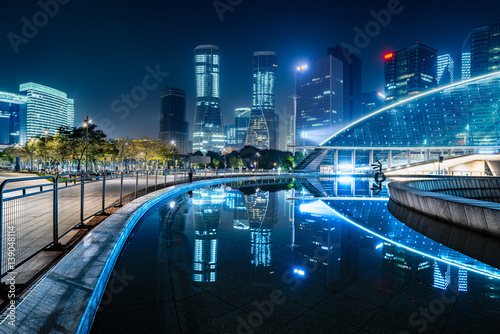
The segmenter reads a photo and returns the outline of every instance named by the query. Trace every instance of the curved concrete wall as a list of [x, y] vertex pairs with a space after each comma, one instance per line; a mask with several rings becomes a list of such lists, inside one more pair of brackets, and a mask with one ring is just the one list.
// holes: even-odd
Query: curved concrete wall
[[[450, 177], [445, 179], [411, 181], [403, 182], [392, 182], [388, 185], [390, 197], [397, 202], [409, 208], [426, 215], [465, 227], [500, 237], [500, 204], [479, 200], [474, 198], [500, 198], [500, 178], [485, 177], [481, 178]], [[463, 195], [463, 197], [449, 195], [450, 193]]]

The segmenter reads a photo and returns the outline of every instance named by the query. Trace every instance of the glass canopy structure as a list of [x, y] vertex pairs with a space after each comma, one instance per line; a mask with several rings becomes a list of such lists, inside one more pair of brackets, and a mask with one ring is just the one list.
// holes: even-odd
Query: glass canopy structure
[[[324, 163], [330, 159], [331, 165], [337, 165], [343, 154], [348, 155], [354, 167], [358, 162], [355, 154], [365, 152], [366, 158], [364, 164], [368, 166], [374, 160], [386, 160], [389, 166], [394, 165], [395, 160], [400, 160], [401, 164], [432, 159], [433, 152], [440, 156], [444, 154], [450, 156], [462, 155], [487, 149], [496, 153], [500, 147], [500, 72], [495, 72], [438, 88], [395, 103], [378, 110], [352, 123], [325, 140], [312, 154], [319, 156], [318, 149], [329, 150]], [[397, 154], [394, 158], [392, 150]]]

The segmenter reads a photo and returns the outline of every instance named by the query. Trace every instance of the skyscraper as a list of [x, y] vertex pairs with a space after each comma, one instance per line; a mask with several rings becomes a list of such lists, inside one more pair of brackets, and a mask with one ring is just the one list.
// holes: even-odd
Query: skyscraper
[[161, 95], [160, 133], [159, 138], [167, 144], [173, 144], [179, 154], [185, 154], [189, 153], [188, 128], [188, 123], [186, 120], [186, 92], [183, 90], [175, 88], [169, 88], [162, 90]]
[[260, 149], [277, 149], [277, 127], [276, 118], [274, 110], [275, 91], [275, 87], [277, 67], [277, 58], [275, 53], [271, 51], [260, 51], [254, 53], [253, 60], [253, 88], [252, 109], [249, 122], [245, 145], [250, 145]]
[[444, 54], [438, 56], [437, 61], [437, 81], [438, 85], [444, 85], [449, 84], [454, 82], [454, 61], [450, 54]]
[[196, 47], [194, 52], [196, 84], [196, 105], [193, 136], [193, 151], [201, 151], [205, 153], [209, 151], [219, 152], [224, 147], [224, 133], [220, 103], [219, 78], [219, 48], [215, 45], [201, 45]]
[[343, 108], [342, 112], [343, 116], [343, 122], [347, 125], [360, 118], [362, 114], [362, 88], [361, 59], [349, 52], [339, 45], [327, 49], [328, 54], [333, 56], [342, 62], [343, 66]]
[[20, 112], [20, 144], [24, 145], [27, 140], [39, 135], [44, 135], [46, 129], [48, 131], [48, 135], [57, 134], [60, 127], [74, 127], [74, 99], [68, 99], [67, 94], [58, 90], [31, 82], [20, 85], [20, 92], [26, 92], [26, 112]]
[[471, 53], [469, 52], [462, 52], [462, 56], [461, 61], [462, 61], [461, 66], [461, 79], [464, 80], [469, 79], [471, 76]]
[[236, 145], [240, 146], [244, 146], [246, 138], [251, 111], [251, 108], [239, 108], [235, 109], [235, 123], [236, 141]]
[[295, 144], [299, 146], [316, 146], [335, 132], [341, 129], [345, 121], [343, 112], [344, 102], [343, 94], [344, 90], [343, 85], [343, 62], [330, 54], [328, 56], [310, 61], [307, 65], [298, 69], [296, 73], [296, 92], [297, 97], [296, 108], [296, 123], [295, 127], [296, 137]]
[[499, 24], [479, 26], [472, 29], [466, 39], [463, 46], [463, 53], [470, 53], [470, 74], [472, 77], [484, 74], [490, 72], [494, 72], [500, 70], [500, 22]]
[[0, 114], [2, 118], [2, 134], [0, 140], [0, 144], [5, 145], [12, 145], [20, 142], [20, 125], [19, 123], [20, 115], [26, 113], [26, 104], [27, 100], [26, 96], [4, 92], [0, 92]]
[[421, 93], [429, 89], [437, 87], [437, 59], [438, 51], [421, 43], [415, 43], [400, 51], [387, 53], [384, 55], [385, 83], [386, 102], [391, 103], [405, 97]]

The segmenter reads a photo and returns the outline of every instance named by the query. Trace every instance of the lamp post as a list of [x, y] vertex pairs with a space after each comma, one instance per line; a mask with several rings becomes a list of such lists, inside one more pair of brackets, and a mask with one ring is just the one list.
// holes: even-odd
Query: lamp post
[[89, 117], [88, 115], [84, 121], [83, 126], [85, 128], [86, 132], [86, 147], [85, 151], [86, 155], [85, 169], [85, 173], [89, 172], [88, 171], [88, 148], [89, 144], [88, 139], [88, 129], [92, 121], [91, 120]]
[[14, 169], [16, 171], [20, 171], [19, 150], [20, 146], [19, 143], [16, 143], [14, 147], [15, 147], [16, 151], [16, 161]]
[[295, 72], [295, 91], [293, 95], [291, 96], [293, 100], [293, 155], [295, 158], [296, 148], [296, 135], [297, 127], [296, 129], [297, 117], [297, 100], [299, 97], [297, 94], [297, 74], [299, 71], [307, 69], [307, 65], [303, 65], [296, 68], [298, 69]]
[[46, 148], [47, 142], [47, 138], [49, 131], [47, 127], [45, 127], [44, 130], [44, 174], [48, 173], [47, 172], [47, 152]]
[[259, 163], [260, 153], [256, 153], [257, 157], [257, 171], [259, 168]]

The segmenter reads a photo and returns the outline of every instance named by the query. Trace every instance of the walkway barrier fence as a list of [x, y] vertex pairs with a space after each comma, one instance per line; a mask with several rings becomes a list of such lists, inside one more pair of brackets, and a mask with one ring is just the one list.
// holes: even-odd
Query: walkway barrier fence
[[[68, 173], [51, 176], [7, 179], [0, 186], [0, 277], [3, 277], [42, 251], [48, 249], [59, 249], [61, 238], [74, 229], [84, 227], [83, 222], [94, 216], [99, 214], [112, 207], [117, 206], [153, 191], [174, 184], [189, 182], [189, 169], [176, 169], [172, 170], [109, 171], [98, 173]], [[194, 171], [193, 180], [242, 176], [279, 175], [288, 173], [279, 171], [248, 171], [233, 169], [220, 170], [200, 169]]]

